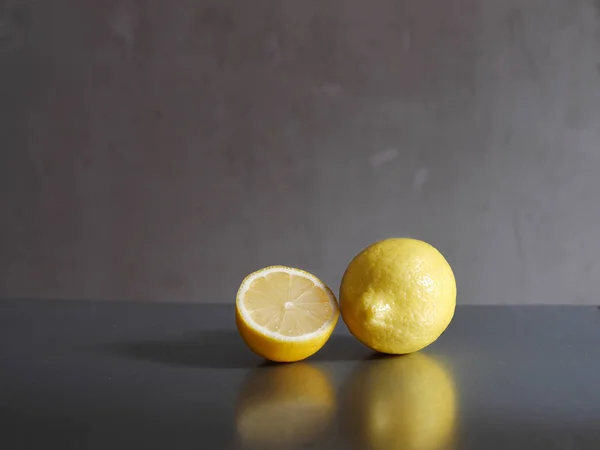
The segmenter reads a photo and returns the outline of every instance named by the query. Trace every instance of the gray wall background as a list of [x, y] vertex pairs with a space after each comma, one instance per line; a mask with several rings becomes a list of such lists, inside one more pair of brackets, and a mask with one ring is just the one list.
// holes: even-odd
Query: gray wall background
[[166, 1], [2, 0], [0, 10], [0, 297], [232, 302], [239, 283], [248, 272], [269, 264], [287, 264], [311, 270], [337, 290], [342, 272], [355, 253], [374, 240], [392, 236], [414, 236], [431, 242], [447, 256], [458, 278], [460, 303], [597, 303], [600, 243], [600, 2], [588, 0], [448, 0]]

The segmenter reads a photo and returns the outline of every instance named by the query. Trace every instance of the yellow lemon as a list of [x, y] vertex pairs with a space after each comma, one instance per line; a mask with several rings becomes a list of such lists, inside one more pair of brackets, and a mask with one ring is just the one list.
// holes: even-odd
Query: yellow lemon
[[337, 300], [329, 288], [315, 276], [299, 269], [280, 266], [271, 266], [253, 273], [246, 277], [238, 290], [236, 302], [236, 321], [238, 329], [244, 341], [257, 354], [272, 361], [283, 362], [290, 362], [302, 360], [317, 352], [329, 338], [338, 320], [339, 312]]
[[344, 424], [360, 447], [372, 449], [439, 450], [452, 448], [456, 428], [457, 404], [456, 388], [451, 373], [441, 364], [434, 359], [421, 353], [408, 355], [384, 357], [362, 363], [351, 377], [344, 391], [344, 398], [347, 403], [342, 407]]
[[335, 409], [335, 393], [328, 376], [318, 368], [305, 363], [279, 365], [255, 369], [243, 384], [238, 395], [236, 410], [236, 431], [243, 444], [261, 448], [275, 446], [290, 446], [310, 443], [327, 434]]
[[435, 341], [448, 326], [454, 314], [456, 302], [456, 283], [451, 267], [439, 251], [423, 241], [405, 238], [395, 238], [378, 242], [365, 249], [352, 260], [343, 277], [340, 290], [340, 309], [344, 321], [353, 335], [366, 345], [376, 351], [392, 354], [404, 354], [418, 351]]

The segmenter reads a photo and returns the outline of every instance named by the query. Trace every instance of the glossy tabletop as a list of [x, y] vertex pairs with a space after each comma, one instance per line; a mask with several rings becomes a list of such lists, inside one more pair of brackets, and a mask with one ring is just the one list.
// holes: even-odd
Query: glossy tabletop
[[247, 349], [235, 331], [233, 305], [155, 304], [0, 300], [0, 449], [119, 449], [123, 448], [168, 449], [306, 448], [317, 449], [600, 449], [600, 309], [593, 307], [511, 307], [459, 306], [454, 321], [439, 340], [422, 352], [410, 356], [384, 357], [374, 354], [349, 335], [341, 322], [328, 344], [316, 355], [301, 363], [278, 365], [266, 363]]

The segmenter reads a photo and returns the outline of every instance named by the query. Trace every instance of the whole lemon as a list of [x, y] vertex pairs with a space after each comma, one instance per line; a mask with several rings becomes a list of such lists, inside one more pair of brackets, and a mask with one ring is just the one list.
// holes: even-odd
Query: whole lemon
[[353, 335], [370, 348], [383, 353], [404, 354], [418, 351], [435, 341], [448, 326], [454, 314], [456, 302], [456, 283], [451, 267], [441, 253], [427, 242], [406, 238], [392, 238], [375, 243], [365, 249], [352, 260], [343, 277], [340, 289], [340, 310], [344, 321]]

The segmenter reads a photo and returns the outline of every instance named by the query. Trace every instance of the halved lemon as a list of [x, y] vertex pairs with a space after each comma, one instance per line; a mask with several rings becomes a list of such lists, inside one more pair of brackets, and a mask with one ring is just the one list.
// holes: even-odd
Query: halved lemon
[[247, 276], [242, 283], [238, 291], [236, 301], [236, 321], [238, 329], [243, 339], [252, 351], [269, 360], [280, 362], [290, 362], [302, 360], [317, 352], [327, 341], [336, 325], [339, 315], [338, 303], [332, 291], [320, 280], [315, 276], [299, 269], [281, 266], [272, 266], [257, 271]]

